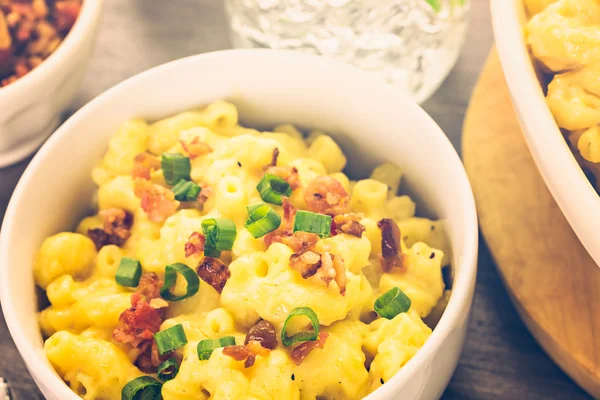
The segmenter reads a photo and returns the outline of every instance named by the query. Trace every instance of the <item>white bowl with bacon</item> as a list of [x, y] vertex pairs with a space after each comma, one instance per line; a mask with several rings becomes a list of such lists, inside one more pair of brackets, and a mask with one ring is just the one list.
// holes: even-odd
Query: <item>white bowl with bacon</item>
[[[74, 400], [78, 398], [53, 369], [43, 351], [43, 343], [36, 315], [38, 307], [31, 265], [44, 238], [64, 230], [72, 230], [76, 221], [90, 212], [86, 207], [96, 190], [89, 176], [105, 152], [109, 139], [123, 121], [139, 116], [155, 120], [219, 100], [224, 99], [236, 105], [242, 122], [247, 126], [263, 128], [289, 122], [305, 129], [318, 128], [329, 132], [341, 146], [349, 161], [345, 170], [350, 176], [365, 177], [375, 165], [392, 161], [404, 171], [403, 184], [418, 202], [419, 208], [444, 221], [453, 273], [452, 293], [442, 315], [426, 343], [395, 375], [366, 397], [372, 399], [435, 399], [441, 396], [454, 371], [463, 346], [475, 285], [478, 233], [473, 195], [460, 159], [439, 127], [421, 108], [378, 79], [356, 69], [324, 58], [297, 53], [262, 50], [234, 50], [190, 57], [152, 69], [118, 85], [87, 105], [70, 118], [42, 148], [23, 175], [9, 204], [0, 238], [0, 292], [4, 314], [12, 336], [28, 368], [45, 396], [52, 400]], [[137, 175], [146, 175], [145, 166], [152, 169], [151, 163], [139, 158]], [[125, 219], [124, 215], [107, 211], [104, 221]], [[162, 207], [148, 207], [148, 219], [152, 210], [159, 214], [170, 211]], [[192, 254], [201, 241], [190, 238], [189, 250]], [[142, 185], [138, 190], [142, 200], [146, 190]], [[191, 154], [202, 149], [188, 147], [186, 151]], [[64, 161], [64, 154], [70, 154], [68, 166]], [[351, 233], [352, 221], [345, 221]], [[39, 193], [43, 193], [43, 203], [39, 203]]]

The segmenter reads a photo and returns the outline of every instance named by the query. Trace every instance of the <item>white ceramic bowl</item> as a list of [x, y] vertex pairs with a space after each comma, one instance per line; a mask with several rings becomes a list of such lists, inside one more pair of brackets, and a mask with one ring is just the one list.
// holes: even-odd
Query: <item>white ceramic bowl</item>
[[60, 122], [61, 114], [68, 108], [80, 85], [95, 41], [102, 8], [102, 0], [84, 0], [80, 13], [73, 27], [59, 47], [39, 66], [15, 82], [0, 89], [0, 151], [0, 168], [4, 167], [19, 161], [33, 152], [50, 134]]
[[541, 174], [554, 198], [579, 239], [598, 265], [600, 265], [600, 237], [598, 229], [600, 225], [600, 199], [572, 154], [568, 145], [559, 129], [547, 104], [525, 41], [523, 28], [527, 20], [523, 0], [491, 0], [492, 17], [496, 44], [513, 103], [530, 150]]
[[330, 132], [338, 139], [349, 156], [351, 172], [362, 172], [363, 176], [377, 163], [389, 159], [404, 168], [407, 185], [446, 221], [452, 246], [455, 271], [454, 292], [444, 315], [427, 343], [397, 375], [368, 398], [373, 399], [438, 399], [454, 371], [463, 345], [475, 284], [478, 234], [475, 207], [471, 189], [459, 158], [442, 131], [421, 108], [378, 79], [351, 67], [320, 57], [298, 53], [263, 50], [232, 50], [191, 57], [160, 66], [121, 83], [85, 106], [60, 127], [33, 159], [15, 190], [7, 211], [0, 239], [0, 287], [2, 308], [13, 338], [30, 371], [44, 394], [51, 400], [73, 400], [77, 398], [52, 369], [42, 351], [42, 342], [36, 318], [36, 300], [31, 266], [36, 252], [44, 238], [60, 231], [72, 229], [88, 208], [94, 189], [90, 176], [91, 169], [106, 150], [108, 141], [121, 122], [132, 117], [160, 118], [223, 98], [238, 105], [243, 123], [261, 127], [287, 122], [306, 127], [318, 127]]

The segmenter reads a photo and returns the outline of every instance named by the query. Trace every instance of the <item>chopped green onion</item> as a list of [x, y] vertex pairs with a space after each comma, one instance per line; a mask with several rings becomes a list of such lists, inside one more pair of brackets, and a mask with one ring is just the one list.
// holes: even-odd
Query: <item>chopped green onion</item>
[[221, 251], [211, 248], [209, 248], [205, 246], [204, 250], [204, 254], [206, 257], [219, 258], [221, 255]]
[[226, 336], [219, 339], [213, 339], [201, 340], [198, 344], [197, 348], [197, 352], [199, 360], [208, 360], [215, 349], [227, 346], [232, 346], [236, 344], [234, 336]]
[[[295, 343], [303, 341], [313, 341], [317, 339], [320, 331], [320, 326], [318, 318], [315, 312], [311, 308], [305, 307], [298, 307], [291, 312], [286, 319], [283, 326], [281, 336], [282, 342], [285, 346], [289, 346]], [[313, 330], [312, 332], [299, 332], [289, 337], [287, 335], [287, 326], [290, 320], [296, 316], [304, 316], [308, 318], [312, 324]]]
[[157, 369], [157, 376], [161, 381], [165, 382], [174, 378], [177, 374], [179, 370], [179, 365], [175, 358], [170, 358], [160, 364]]
[[389, 319], [392, 319], [399, 314], [407, 312], [411, 306], [411, 300], [397, 287], [395, 287], [390, 290], [381, 296], [375, 301], [374, 306], [375, 311], [382, 317]]
[[251, 214], [257, 209], [266, 204], [264, 203], [258, 203], [253, 205], [247, 206], [247, 210], [249, 214]]
[[282, 205], [282, 196], [290, 196], [292, 192], [291, 186], [283, 179], [275, 175], [269, 174], [265, 174], [256, 187], [263, 201], [278, 205]]
[[433, 9], [436, 13], [439, 13], [441, 10], [442, 6], [440, 0], [425, 0]]
[[161, 166], [165, 180], [170, 185], [174, 185], [182, 179], [189, 181], [190, 177], [191, 166], [190, 159], [179, 153], [162, 153]]
[[123, 387], [121, 399], [124, 400], [161, 400], [161, 391], [162, 385], [160, 382], [149, 376], [141, 376], [130, 381]]
[[302, 210], [298, 210], [295, 217], [293, 231], [303, 231], [317, 234], [320, 238], [327, 238], [330, 234], [332, 217], [328, 215], [320, 214]]
[[163, 331], [160, 331], [154, 334], [154, 339], [156, 343], [158, 349], [159, 355], [163, 355], [169, 352], [180, 348], [188, 343], [182, 324], [177, 324]]
[[[192, 296], [198, 292], [200, 283], [197, 273], [186, 265], [181, 263], [176, 263], [165, 266], [165, 272], [164, 283], [160, 290], [160, 294], [165, 300], [172, 301], [179, 301]], [[173, 295], [170, 290], [176, 283], [177, 277], [177, 273], [181, 274], [187, 282], [187, 286], [186, 293], [180, 296]]]
[[263, 203], [258, 205], [249, 206], [248, 210], [250, 214], [245, 224], [245, 226], [254, 238], [259, 238], [276, 229], [281, 225], [281, 218], [271, 207]]
[[137, 287], [139, 283], [142, 274], [142, 270], [140, 262], [136, 259], [126, 257], [122, 257], [118, 268], [116, 272], [115, 279], [118, 284], [122, 286], [133, 287]]
[[235, 225], [232, 220], [224, 218], [213, 218], [202, 221], [202, 227], [206, 240], [204, 254], [213, 257], [220, 257], [220, 251], [231, 250], [237, 234]]
[[181, 179], [171, 189], [175, 196], [175, 199], [179, 201], [193, 201], [197, 200], [199, 193], [200, 195], [201, 190], [200, 186], [195, 183], [191, 181], [187, 181], [183, 179]]

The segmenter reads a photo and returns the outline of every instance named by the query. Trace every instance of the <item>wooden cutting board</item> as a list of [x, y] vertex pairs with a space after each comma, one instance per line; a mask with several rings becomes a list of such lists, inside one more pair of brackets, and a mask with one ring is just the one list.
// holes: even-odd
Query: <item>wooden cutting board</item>
[[517, 310], [528, 328], [543, 348], [566, 373], [595, 398], [600, 398], [600, 270], [580, 243], [546, 187], [534, 163], [521, 132], [509, 95], [496, 50], [492, 49], [472, 96], [464, 125], [463, 144], [463, 159], [474, 190], [482, 233], [496, 262], [500, 275]]

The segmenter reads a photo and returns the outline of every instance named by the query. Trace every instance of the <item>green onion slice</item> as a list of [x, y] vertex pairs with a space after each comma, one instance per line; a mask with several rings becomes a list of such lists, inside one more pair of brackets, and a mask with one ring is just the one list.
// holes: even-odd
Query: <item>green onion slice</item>
[[157, 345], [158, 351], [160, 355], [162, 355], [174, 350], [178, 349], [184, 346], [188, 342], [182, 324], [177, 324], [163, 331], [160, 331], [154, 334], [154, 339]]
[[320, 238], [327, 238], [330, 234], [332, 220], [332, 216], [315, 213], [303, 210], [298, 210], [295, 217], [293, 231], [303, 231], [317, 234]]
[[190, 180], [191, 164], [189, 158], [179, 153], [162, 153], [161, 166], [165, 180], [170, 185], [174, 185], [182, 179], [188, 181]]
[[[320, 326], [318, 318], [315, 312], [310, 307], [298, 307], [291, 312], [286, 319], [283, 326], [281, 336], [282, 342], [285, 346], [289, 346], [298, 342], [305, 341], [313, 341], [317, 339], [320, 331]], [[291, 336], [287, 336], [287, 326], [290, 320], [296, 316], [304, 316], [309, 318], [313, 328], [313, 332], [299, 332]]]
[[226, 336], [219, 339], [213, 339], [201, 340], [198, 344], [197, 348], [197, 352], [199, 360], [208, 360], [215, 349], [222, 347], [236, 345], [234, 336]]
[[165, 382], [174, 378], [177, 374], [179, 370], [179, 365], [175, 358], [170, 358], [160, 364], [157, 369], [157, 376], [161, 381]]
[[122, 389], [122, 400], [161, 400], [161, 391], [162, 385], [160, 382], [149, 376], [141, 376], [128, 382]]
[[281, 225], [281, 218], [271, 207], [263, 203], [257, 205], [249, 206], [248, 210], [250, 214], [245, 224], [245, 226], [254, 238], [259, 238], [276, 229]]
[[275, 175], [269, 174], [265, 174], [256, 187], [263, 201], [278, 205], [282, 205], [282, 196], [290, 196], [292, 192], [291, 186], [283, 179]]
[[137, 287], [139, 283], [142, 274], [142, 270], [140, 262], [136, 259], [126, 257], [122, 257], [118, 268], [116, 272], [115, 279], [118, 284], [122, 286], [131, 287]]
[[221, 251], [211, 248], [206, 247], [206, 244], [204, 250], [204, 254], [206, 257], [219, 258], [221, 255]]
[[[186, 265], [181, 263], [175, 263], [165, 266], [165, 272], [164, 283], [160, 290], [161, 297], [169, 301], [179, 301], [192, 296], [198, 292], [200, 283], [198, 274]], [[187, 286], [186, 293], [180, 296], [176, 296], [171, 292], [171, 288], [175, 285], [177, 278], [177, 273], [181, 274], [187, 282]]]
[[193, 201], [197, 200], [199, 193], [200, 195], [201, 190], [200, 186], [195, 183], [191, 181], [187, 181], [183, 179], [181, 179], [171, 189], [175, 196], [175, 199], [179, 201]]
[[442, 6], [440, 0], [425, 0], [433, 9], [436, 13], [439, 13], [441, 10]]
[[382, 317], [389, 319], [392, 319], [399, 314], [407, 312], [411, 306], [411, 301], [409, 297], [401, 291], [398, 287], [395, 287], [390, 290], [381, 296], [375, 301], [374, 306], [375, 311]]
[[232, 220], [225, 218], [212, 218], [202, 221], [202, 228], [206, 239], [205, 248], [205, 256], [207, 248], [218, 252], [227, 250], [231, 250], [237, 233], [235, 224]]

